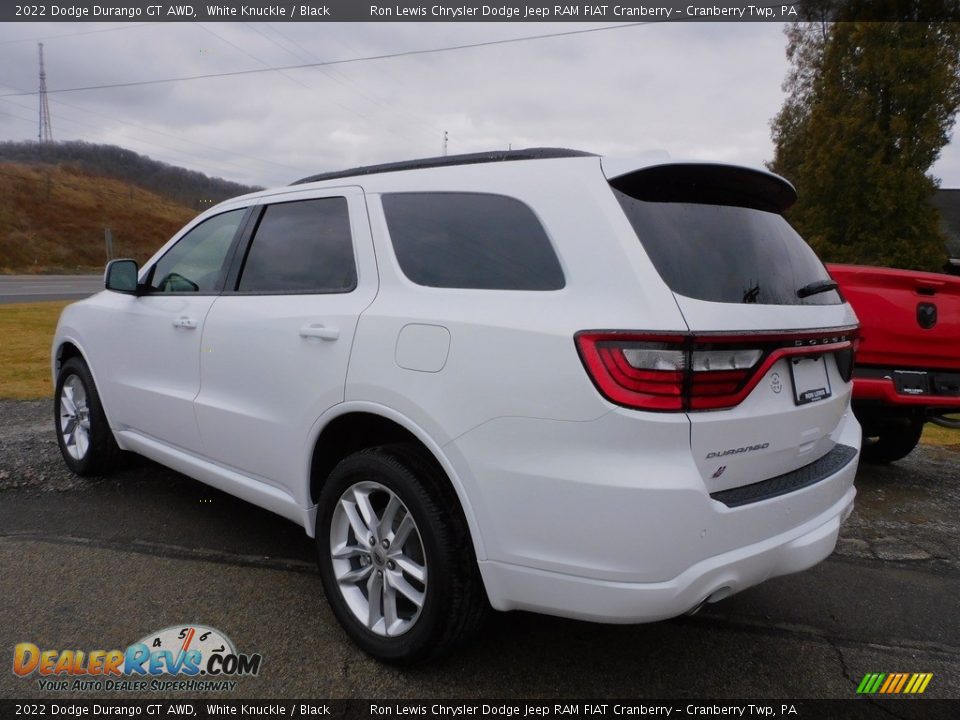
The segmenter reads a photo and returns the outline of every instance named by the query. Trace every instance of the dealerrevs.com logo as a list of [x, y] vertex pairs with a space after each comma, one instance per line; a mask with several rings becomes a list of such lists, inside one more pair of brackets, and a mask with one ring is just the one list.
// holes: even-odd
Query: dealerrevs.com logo
[[42, 649], [35, 644], [27, 642], [17, 644], [14, 649], [13, 672], [23, 678], [37, 677], [38, 688], [45, 691], [117, 692], [234, 691], [239, 678], [258, 675], [263, 655], [239, 653], [230, 639], [214, 628], [195, 624], [169, 627], [149, 635], [121, 650]]

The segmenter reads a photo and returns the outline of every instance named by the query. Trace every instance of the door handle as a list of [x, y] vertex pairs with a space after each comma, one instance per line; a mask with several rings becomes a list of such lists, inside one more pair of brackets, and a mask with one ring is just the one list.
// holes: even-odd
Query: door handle
[[172, 324], [175, 328], [196, 329], [197, 327], [197, 322], [195, 319], [187, 317], [181, 317], [174, 320]]
[[304, 338], [317, 338], [328, 341], [336, 341], [339, 337], [339, 329], [335, 327], [329, 327], [318, 324], [307, 325], [302, 326], [299, 331], [300, 336]]

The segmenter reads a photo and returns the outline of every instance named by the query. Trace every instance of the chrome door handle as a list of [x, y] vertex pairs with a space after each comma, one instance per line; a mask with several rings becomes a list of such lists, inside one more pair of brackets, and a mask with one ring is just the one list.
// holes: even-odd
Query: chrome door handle
[[195, 319], [187, 317], [181, 317], [174, 320], [172, 324], [175, 328], [196, 329], [197, 327], [197, 322]]
[[336, 341], [339, 337], [339, 329], [334, 327], [329, 327], [318, 324], [306, 325], [301, 327], [299, 333], [302, 338], [317, 338], [329, 341]]

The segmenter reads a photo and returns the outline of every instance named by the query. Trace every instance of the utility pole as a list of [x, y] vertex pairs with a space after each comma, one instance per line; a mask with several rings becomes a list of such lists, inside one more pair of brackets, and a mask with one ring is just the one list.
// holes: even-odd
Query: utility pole
[[53, 139], [46, 84], [46, 77], [43, 53], [43, 43], [38, 43], [39, 59], [39, 113], [38, 142], [41, 144], [53, 143]]
[[446, 130], [443, 132], [442, 155], [443, 156], [447, 156], [448, 134]]

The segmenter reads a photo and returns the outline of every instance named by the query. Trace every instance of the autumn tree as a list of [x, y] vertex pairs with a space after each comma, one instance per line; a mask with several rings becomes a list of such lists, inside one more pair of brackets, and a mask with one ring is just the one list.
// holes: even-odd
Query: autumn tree
[[[769, 167], [794, 182], [801, 197], [789, 215], [791, 221], [825, 260], [939, 271], [947, 259], [937, 211], [930, 202], [939, 181], [928, 174], [949, 139], [960, 100], [960, 23], [929, 19], [922, 2], [858, 2], [847, 0], [821, 0], [807, 4], [805, 20], [787, 26], [787, 55], [791, 67], [783, 87], [789, 96], [771, 125], [776, 154]], [[870, 12], [884, 12], [887, 19], [893, 6], [900, 21], [867, 22]]]

